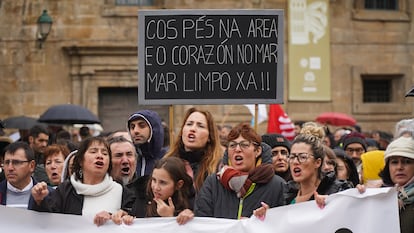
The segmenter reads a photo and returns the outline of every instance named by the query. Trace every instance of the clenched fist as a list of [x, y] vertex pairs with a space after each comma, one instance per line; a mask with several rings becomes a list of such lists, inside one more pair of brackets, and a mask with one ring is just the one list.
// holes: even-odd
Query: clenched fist
[[49, 193], [49, 191], [45, 182], [40, 182], [33, 186], [31, 190], [32, 194], [33, 197], [37, 205], [41, 205], [40, 204], [43, 200]]

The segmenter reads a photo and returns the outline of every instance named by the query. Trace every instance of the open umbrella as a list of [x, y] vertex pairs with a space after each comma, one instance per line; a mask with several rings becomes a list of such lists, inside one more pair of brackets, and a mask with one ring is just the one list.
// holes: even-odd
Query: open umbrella
[[21, 115], [23, 116], [16, 116], [7, 118], [3, 120], [3, 124], [5, 128], [19, 129], [22, 130], [28, 130], [37, 124], [41, 125], [43, 124], [39, 123], [37, 118], [36, 118], [25, 116]]
[[414, 86], [406, 93], [405, 97], [413, 97], [414, 95]]
[[351, 116], [348, 115], [344, 113], [336, 112], [324, 112], [317, 116], [316, 121], [323, 124], [327, 124], [335, 126], [353, 126], [356, 124], [356, 120]]
[[60, 124], [88, 124], [101, 123], [97, 116], [92, 113], [91, 111], [84, 107], [78, 105], [70, 104], [63, 104], [61, 105], [57, 105], [53, 106], [48, 109], [40, 116], [39, 121], [40, 122]]

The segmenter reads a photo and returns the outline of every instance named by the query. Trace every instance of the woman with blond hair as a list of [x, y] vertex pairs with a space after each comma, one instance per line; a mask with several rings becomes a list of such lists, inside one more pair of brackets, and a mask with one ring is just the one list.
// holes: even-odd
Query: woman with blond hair
[[316, 193], [323, 195], [327, 195], [351, 188], [350, 184], [346, 182], [337, 180], [334, 176], [324, 175], [322, 168], [325, 152], [323, 144], [323, 139], [325, 135], [323, 127], [320, 126], [312, 122], [304, 124], [299, 135], [296, 136], [292, 143], [291, 152], [288, 157], [289, 166], [293, 180], [288, 183], [288, 189], [286, 195], [286, 204], [291, 204], [313, 200]]
[[195, 189], [198, 191], [201, 187], [206, 177], [211, 174], [215, 174], [220, 161], [223, 155], [217, 128], [212, 115], [210, 112], [201, 110], [194, 108], [190, 108], [186, 113], [179, 133], [173, 145], [171, 145], [169, 150], [166, 154], [165, 157], [175, 156], [181, 158], [185, 163], [187, 172], [193, 179]]

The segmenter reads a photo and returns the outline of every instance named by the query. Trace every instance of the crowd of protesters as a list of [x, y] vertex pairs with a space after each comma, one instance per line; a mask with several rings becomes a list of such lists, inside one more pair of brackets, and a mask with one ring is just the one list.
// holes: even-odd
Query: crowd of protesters
[[185, 224], [196, 216], [238, 219], [254, 216], [262, 220], [269, 208], [315, 200], [320, 205], [324, 205], [324, 198], [328, 195], [354, 187], [363, 192], [368, 188], [396, 187], [399, 201], [401, 233], [414, 233], [414, 119], [406, 119], [396, 122], [394, 133], [375, 131], [370, 134], [363, 133], [358, 126], [337, 128], [332, 133], [328, 127], [314, 122], [302, 122], [295, 124], [296, 136], [292, 141], [280, 134], [259, 134], [247, 123], [220, 126], [216, 124], [211, 113], [197, 108], [189, 108], [186, 113], [173, 145], [165, 145], [165, 125], [155, 111], [141, 110], [126, 117], [126, 129], [95, 137], [83, 126], [81, 142], [75, 142], [65, 130], [53, 135], [43, 126], [37, 125], [30, 129], [27, 138], [18, 141], [2, 140], [0, 180], [0, 204], [37, 211], [89, 216], [98, 227], [111, 220], [117, 224], [133, 224], [135, 218], [156, 217], [176, 217], [178, 224]]

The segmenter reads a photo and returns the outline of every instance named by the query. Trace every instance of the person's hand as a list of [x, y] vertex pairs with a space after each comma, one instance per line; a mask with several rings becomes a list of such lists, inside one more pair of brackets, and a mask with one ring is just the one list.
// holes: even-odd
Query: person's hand
[[154, 198], [155, 203], [156, 201], [157, 209], [157, 213], [162, 217], [173, 217], [174, 215], [175, 207], [174, 205], [171, 197], [169, 197], [168, 200], [168, 204], [163, 201], [163, 200], [156, 198]]
[[112, 214], [112, 220], [115, 224], [120, 225], [122, 223], [123, 219], [124, 216], [128, 215], [126, 211], [122, 210], [118, 210], [116, 213]]
[[323, 209], [325, 207], [326, 203], [326, 197], [327, 199], [328, 195], [319, 195], [315, 190], [314, 195], [314, 196], [317, 206], [321, 209]]
[[110, 215], [113, 215], [109, 212], [105, 211], [100, 211], [102, 212], [97, 213], [94, 218], [94, 224], [97, 224], [95, 225], [100, 226], [104, 224], [109, 220], [111, 220], [112, 216]]
[[40, 182], [38, 183], [32, 187], [31, 192], [35, 202], [36, 202], [37, 205], [41, 205], [40, 204], [43, 200], [49, 193], [49, 191], [45, 182]]
[[133, 222], [135, 218], [134, 216], [129, 215], [124, 215], [122, 218], [122, 222], [123, 220], [124, 224], [129, 225], [131, 225]]
[[357, 186], [356, 187], [360, 194], [364, 193], [366, 190], [366, 189], [365, 185], [361, 184], [357, 184]]
[[176, 219], [178, 224], [181, 225], [186, 224], [186, 223], [194, 218], [194, 213], [190, 209], [186, 209], [182, 211], [178, 214], [178, 215]]
[[262, 202], [261, 203], [261, 207], [260, 207], [253, 211], [253, 215], [258, 218], [258, 219], [263, 221], [265, 218], [266, 212], [268, 208], [269, 210], [269, 206], [266, 203]]

